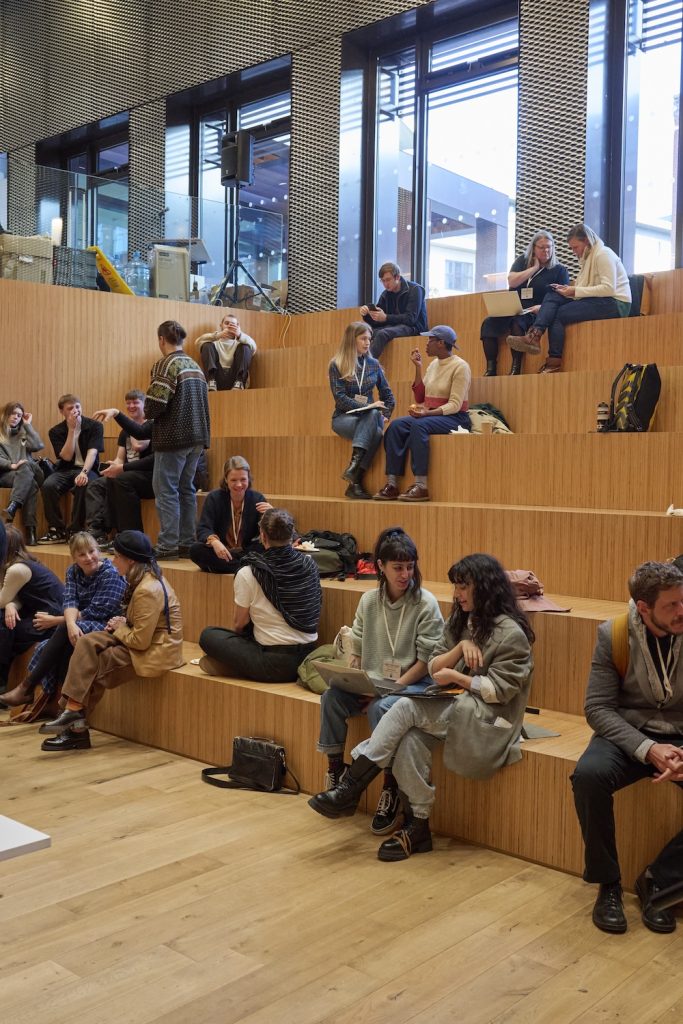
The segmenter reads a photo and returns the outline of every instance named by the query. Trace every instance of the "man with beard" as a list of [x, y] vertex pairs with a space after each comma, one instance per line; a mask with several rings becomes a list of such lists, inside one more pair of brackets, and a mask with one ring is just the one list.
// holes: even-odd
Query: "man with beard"
[[[600, 625], [585, 701], [586, 717], [595, 734], [578, 762], [572, 780], [576, 808], [585, 842], [585, 881], [600, 885], [593, 913], [593, 923], [603, 931], [618, 933], [626, 932], [614, 822], [613, 793], [646, 777], [659, 785], [668, 781], [683, 785], [683, 573], [675, 565], [647, 562], [638, 567], [629, 581], [631, 599], [627, 615]], [[636, 891], [641, 903], [643, 923], [654, 932], [672, 932], [677, 925], [672, 910], [656, 910], [651, 903], [660, 890], [683, 882], [683, 829], [671, 840], [636, 880]]]

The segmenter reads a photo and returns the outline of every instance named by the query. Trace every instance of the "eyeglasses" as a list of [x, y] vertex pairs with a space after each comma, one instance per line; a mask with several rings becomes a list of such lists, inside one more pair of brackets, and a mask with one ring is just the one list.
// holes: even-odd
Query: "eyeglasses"
[[551, 252], [552, 250], [552, 246], [550, 245], [545, 245], [537, 244], [536, 243], [535, 248], [541, 251]]

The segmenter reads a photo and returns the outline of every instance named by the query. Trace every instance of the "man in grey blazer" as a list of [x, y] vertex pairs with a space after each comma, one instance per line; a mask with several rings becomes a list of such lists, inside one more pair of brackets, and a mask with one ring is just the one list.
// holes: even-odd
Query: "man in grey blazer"
[[[629, 581], [630, 598], [627, 621], [613, 620], [600, 625], [585, 700], [586, 717], [595, 734], [577, 764], [572, 780], [576, 808], [585, 842], [585, 881], [600, 885], [592, 922], [603, 931], [618, 933], [626, 931], [614, 824], [613, 793], [644, 778], [683, 785], [683, 572], [671, 564], [647, 562], [637, 568]], [[644, 924], [655, 932], [672, 932], [677, 925], [671, 910], [655, 910], [650, 903], [659, 890], [683, 882], [683, 830], [670, 841], [635, 882]]]

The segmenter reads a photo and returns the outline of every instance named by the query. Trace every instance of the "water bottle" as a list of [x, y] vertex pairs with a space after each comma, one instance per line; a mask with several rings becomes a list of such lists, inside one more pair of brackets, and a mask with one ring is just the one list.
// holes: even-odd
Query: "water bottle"
[[127, 263], [124, 275], [124, 279], [135, 295], [142, 296], [149, 296], [149, 282], [150, 274], [148, 265], [142, 258], [140, 250], [136, 250], [133, 254], [132, 259]]

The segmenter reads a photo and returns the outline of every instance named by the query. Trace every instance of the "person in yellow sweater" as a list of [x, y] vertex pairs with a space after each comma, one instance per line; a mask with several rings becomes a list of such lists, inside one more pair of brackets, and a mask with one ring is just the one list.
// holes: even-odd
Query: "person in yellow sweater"
[[[461, 426], [469, 431], [471, 425], [468, 410], [468, 396], [471, 379], [471, 369], [466, 361], [453, 353], [453, 348], [458, 348], [455, 332], [449, 326], [439, 325], [421, 335], [428, 338], [426, 350], [428, 356], [434, 357], [423, 377], [421, 352], [416, 347], [409, 356], [415, 367], [415, 377], [412, 387], [415, 402], [409, 407], [409, 415], [394, 420], [387, 429], [384, 440], [386, 457], [386, 485], [374, 496], [375, 500], [389, 501], [396, 500], [414, 502], [429, 500], [427, 481], [429, 454], [429, 436], [433, 434], [447, 434]], [[403, 475], [406, 457], [409, 451], [411, 456], [411, 466], [416, 480], [404, 493], [399, 493], [398, 478]]]

